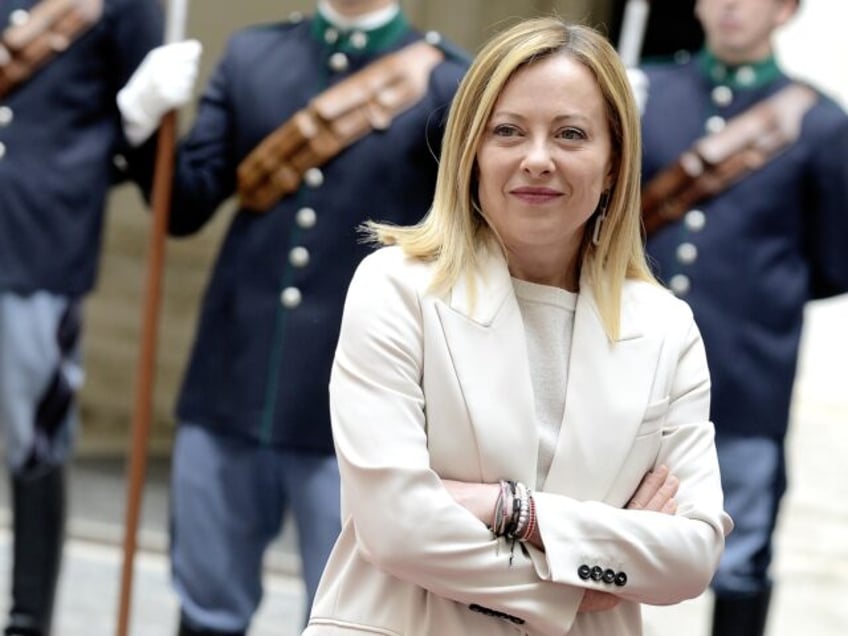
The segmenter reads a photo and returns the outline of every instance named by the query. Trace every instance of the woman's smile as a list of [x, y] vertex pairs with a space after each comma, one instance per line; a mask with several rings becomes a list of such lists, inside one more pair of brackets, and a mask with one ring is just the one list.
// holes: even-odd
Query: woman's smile
[[557, 200], [564, 195], [562, 192], [551, 188], [543, 187], [524, 186], [512, 189], [509, 193], [523, 202], [532, 205], [543, 205]]

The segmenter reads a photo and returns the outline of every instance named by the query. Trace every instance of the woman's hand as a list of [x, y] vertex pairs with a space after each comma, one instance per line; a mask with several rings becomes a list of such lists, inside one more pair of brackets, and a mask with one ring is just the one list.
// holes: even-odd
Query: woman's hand
[[[637, 490], [626, 505], [626, 509], [654, 511], [666, 514], [675, 514], [677, 507], [675, 496], [679, 486], [679, 479], [671, 474], [667, 466], [662, 465], [655, 470], [648, 472], [643, 478]], [[585, 612], [604, 611], [614, 608], [620, 601], [619, 597], [609, 593], [596, 590], [586, 590], [577, 612]]]
[[662, 465], [653, 471], [649, 471], [643, 478], [637, 490], [631, 498], [626, 507], [628, 509], [654, 511], [674, 515], [678, 506], [674, 498], [680, 485], [677, 477], [671, 474], [667, 466]]
[[455, 500], [488, 527], [492, 527], [495, 507], [500, 491], [500, 484], [491, 484], [464, 482], [446, 479], [442, 479], [442, 483]]
[[[663, 465], [643, 476], [639, 486], [626, 506], [626, 509], [652, 511], [667, 514], [675, 514], [677, 507], [675, 496], [679, 486], [679, 479], [670, 473], [669, 468]], [[455, 500], [488, 527], [492, 527], [495, 506], [500, 490], [499, 484], [474, 483], [443, 479], [442, 483]], [[605, 611], [616, 607], [620, 601], [619, 597], [603, 591], [587, 589], [577, 612], [588, 612]], [[541, 548], [541, 539], [536, 532], [538, 543]]]

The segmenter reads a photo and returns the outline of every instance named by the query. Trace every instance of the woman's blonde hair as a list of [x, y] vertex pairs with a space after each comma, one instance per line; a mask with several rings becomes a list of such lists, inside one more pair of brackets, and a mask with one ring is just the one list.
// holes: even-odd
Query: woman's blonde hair
[[586, 66], [596, 79], [605, 102], [612, 146], [613, 180], [606, 217], [601, 226], [598, 245], [592, 244], [591, 235], [595, 225], [594, 215], [586, 225], [581, 262], [596, 298], [606, 333], [614, 341], [619, 333], [622, 287], [626, 278], [654, 281], [646, 262], [641, 234], [640, 195], [641, 149], [639, 114], [623, 67], [616, 52], [604, 37], [590, 27], [568, 24], [553, 16], [522, 21], [492, 38], [478, 54], [461, 83], [452, 104], [446, 126], [433, 204], [425, 218], [417, 225], [403, 227], [373, 223], [365, 226], [371, 238], [382, 244], [398, 244], [409, 256], [435, 261], [434, 289], [450, 288], [462, 275], [473, 273], [481, 244], [495, 235], [477, 208], [476, 155], [493, 108], [505, 85], [518, 69], [555, 54], [565, 54]]

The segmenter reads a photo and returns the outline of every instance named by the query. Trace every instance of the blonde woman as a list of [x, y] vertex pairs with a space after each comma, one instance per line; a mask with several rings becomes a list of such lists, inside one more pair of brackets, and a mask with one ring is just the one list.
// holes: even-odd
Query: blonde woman
[[363, 260], [349, 289], [330, 385], [333, 433], [341, 471], [343, 529], [322, 577], [305, 636], [376, 634], [391, 636], [591, 635], [640, 634], [640, 603], [669, 604], [699, 595], [710, 582], [732, 522], [724, 512], [709, 409], [710, 381], [700, 336], [688, 307], [654, 282], [645, 263], [640, 235], [639, 198], [640, 151], [638, 114], [622, 67], [607, 41], [591, 29], [547, 18], [523, 22], [495, 37], [481, 52], [458, 89], [447, 126], [434, 202], [428, 217], [415, 227], [370, 226], [371, 235], [387, 246]]

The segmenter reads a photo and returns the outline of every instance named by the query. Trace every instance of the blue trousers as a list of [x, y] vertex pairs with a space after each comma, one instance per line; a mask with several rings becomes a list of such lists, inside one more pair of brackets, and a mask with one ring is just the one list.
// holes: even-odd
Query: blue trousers
[[340, 530], [340, 492], [338, 467], [335, 456], [269, 448], [252, 442], [223, 436], [197, 425], [183, 424], [178, 429], [172, 458], [171, 541], [172, 574], [184, 621], [194, 628], [231, 632], [246, 632], [262, 597], [262, 567], [264, 553], [281, 530], [285, 511], [290, 511], [297, 525], [303, 578], [306, 590], [306, 618], [324, 566]]
[[720, 433], [715, 437], [725, 498], [725, 508], [734, 520], [734, 531], [727, 537], [725, 550], [712, 583], [712, 588], [718, 598], [742, 598], [761, 594], [772, 586], [768, 571], [772, 558], [772, 544], [780, 503], [786, 489], [786, 471], [783, 438], [761, 437], [743, 437]]
[[78, 418], [75, 396], [83, 381], [80, 347], [80, 303], [76, 300], [42, 291], [24, 295], [6, 291], [0, 293], [0, 427], [6, 447], [6, 460], [14, 475], [37, 473], [40, 469], [65, 463], [71, 452]]

